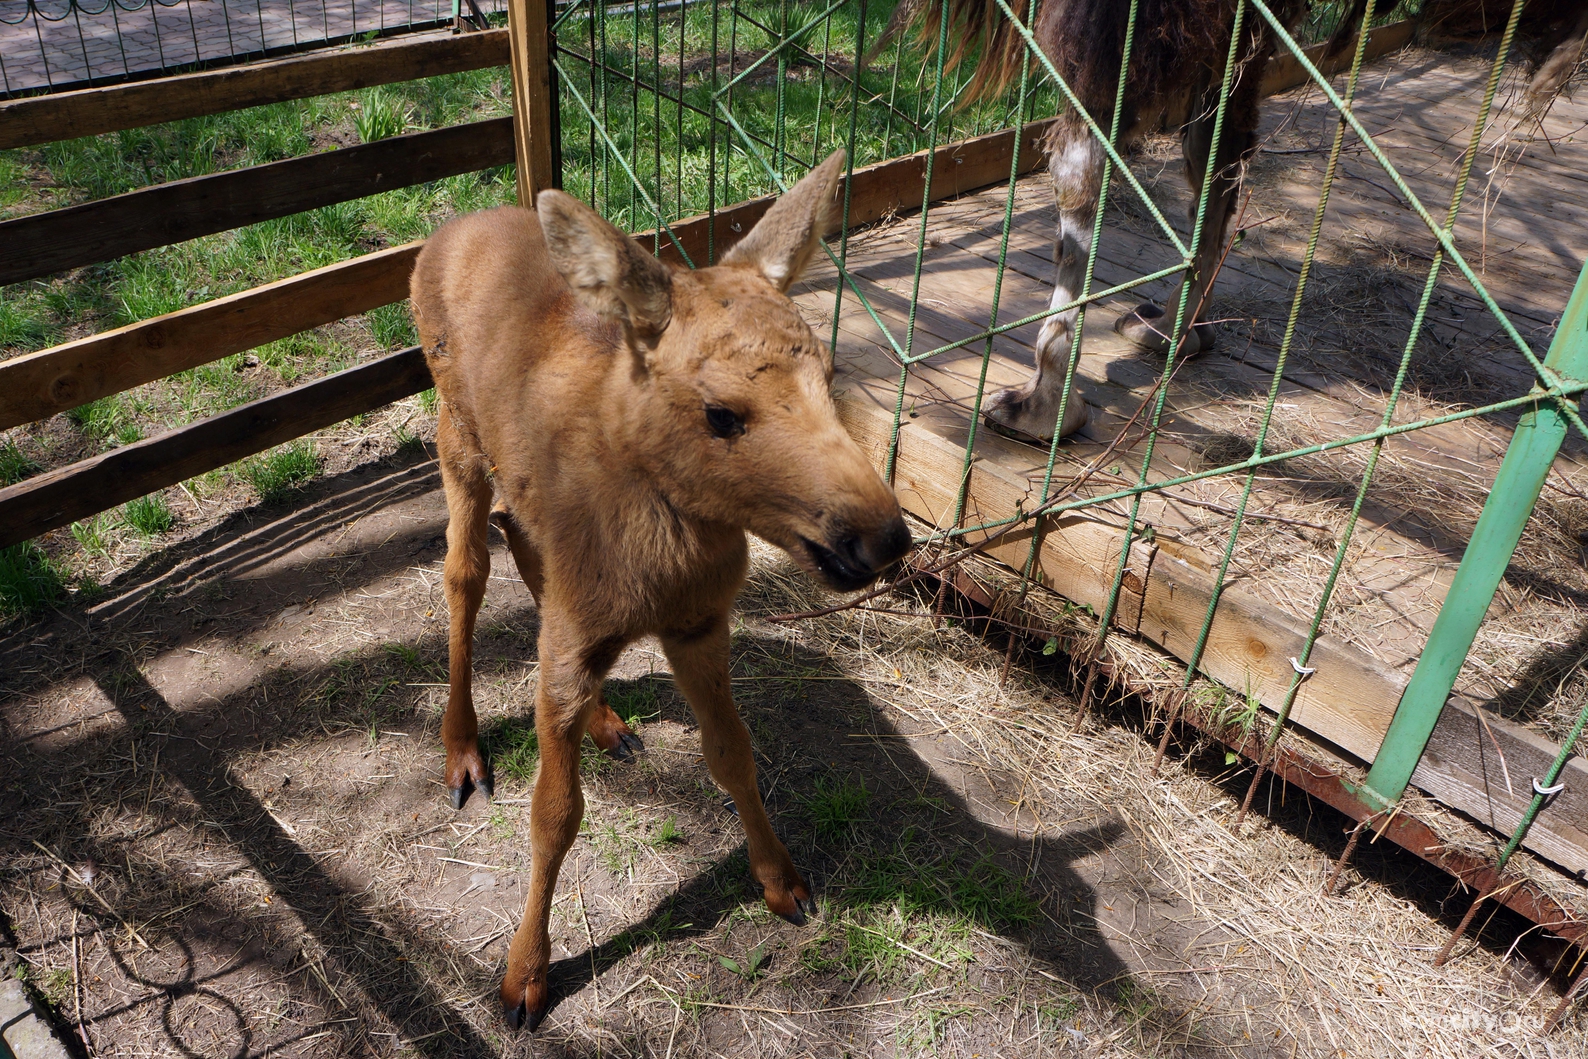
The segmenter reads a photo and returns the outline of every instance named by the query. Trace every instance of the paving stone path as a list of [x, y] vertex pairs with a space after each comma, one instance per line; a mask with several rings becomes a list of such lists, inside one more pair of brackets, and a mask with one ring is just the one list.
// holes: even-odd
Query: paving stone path
[[389, 30], [451, 17], [452, 0], [31, 0], [0, 0], [0, 94], [63, 84], [81, 88], [87, 81], [146, 74], [191, 63], [260, 53], [266, 50], [308, 44], [375, 30]]

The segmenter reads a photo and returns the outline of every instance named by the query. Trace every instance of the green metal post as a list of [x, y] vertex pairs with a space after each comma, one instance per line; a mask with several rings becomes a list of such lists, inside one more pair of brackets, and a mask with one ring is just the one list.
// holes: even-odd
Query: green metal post
[[[1570, 424], [1559, 400], [1542, 400], [1521, 418], [1440, 613], [1371, 768], [1363, 793], [1374, 809], [1386, 808], [1401, 797], [1432, 733], [1538, 497]], [[1588, 378], [1588, 267], [1584, 266], [1544, 363], [1562, 376], [1577, 380]]]

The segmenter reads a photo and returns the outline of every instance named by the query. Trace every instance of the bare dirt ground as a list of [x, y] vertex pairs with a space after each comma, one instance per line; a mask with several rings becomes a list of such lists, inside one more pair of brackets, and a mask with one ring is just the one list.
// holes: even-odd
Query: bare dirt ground
[[769, 917], [748, 878], [741, 831], [700, 761], [692, 719], [650, 645], [626, 652], [607, 688], [615, 709], [637, 718], [648, 752], [628, 765], [587, 757], [587, 821], [561, 879], [553, 923], [556, 1008], [536, 1036], [508, 1035], [494, 1000], [527, 869], [536, 611], [500, 546], [481, 625], [476, 694], [497, 775], [497, 799], [451, 811], [440, 779], [446, 615], [438, 587], [445, 515], [434, 465], [413, 447], [321, 480], [291, 507], [250, 507], [141, 560], [96, 605], [72, 604], [0, 640], [0, 915], [23, 975], [86, 1054], [107, 1056], [410, 1055], [662, 1056], [1564, 1056], [1588, 1054], [1583, 1015], [1546, 1041], [1535, 1030], [1559, 996], [1535, 964], [1510, 951], [1516, 924], [1497, 921], [1441, 971], [1429, 963], [1466, 901], [1408, 857], [1374, 847], [1359, 854], [1342, 895], [1320, 897], [1343, 822], [1294, 792], [1271, 791], [1265, 819], [1229, 831], [1244, 775], [1207, 748], [1188, 747], [1154, 780], [1139, 714], [1121, 706], [1075, 731], [1067, 672], [1017, 664], [1002, 685], [1003, 652], [952, 622], [935, 628], [918, 600], [883, 600], [896, 614], [849, 612], [791, 624], [768, 619], [823, 599], [773, 551], [759, 549], [734, 639], [736, 693], [757, 745], [764, 792], [780, 832], [817, 887], [823, 915], [802, 929]]

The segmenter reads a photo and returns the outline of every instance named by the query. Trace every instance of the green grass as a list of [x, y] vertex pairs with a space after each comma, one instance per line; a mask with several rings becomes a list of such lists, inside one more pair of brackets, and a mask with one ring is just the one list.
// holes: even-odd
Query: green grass
[[162, 497], [157, 493], [133, 500], [122, 508], [122, 518], [127, 525], [142, 536], [151, 537], [169, 532], [175, 526], [175, 517]]
[[94, 556], [102, 556], [108, 553], [114, 524], [114, 517], [106, 512], [87, 519], [73, 523], [70, 528], [73, 536], [85, 552]]
[[27, 455], [11, 441], [0, 442], [0, 486], [15, 484], [36, 473], [41, 469], [39, 464]]
[[532, 780], [538, 761], [538, 738], [532, 718], [499, 719], [482, 731], [480, 739], [481, 748], [498, 779], [507, 778], [527, 785]]
[[306, 483], [319, 475], [323, 463], [313, 441], [299, 441], [243, 462], [241, 470], [242, 476], [256, 491], [264, 503], [271, 504], [281, 502], [294, 494]]
[[863, 781], [857, 782], [847, 777], [838, 782], [824, 777], [814, 781], [813, 792], [806, 800], [806, 807], [818, 836], [826, 840], [840, 840], [849, 837], [855, 826], [866, 818], [870, 794]]
[[0, 549], [0, 620], [11, 620], [32, 615], [66, 596], [65, 574], [60, 564], [31, 541]]

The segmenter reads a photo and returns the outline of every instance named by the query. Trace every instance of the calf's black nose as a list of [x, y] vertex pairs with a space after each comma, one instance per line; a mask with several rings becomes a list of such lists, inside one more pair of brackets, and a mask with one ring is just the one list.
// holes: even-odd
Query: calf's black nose
[[903, 557], [911, 548], [911, 538], [902, 516], [896, 513], [892, 519], [868, 533], [848, 535], [837, 541], [834, 549], [848, 567], [858, 573], [875, 575]]

